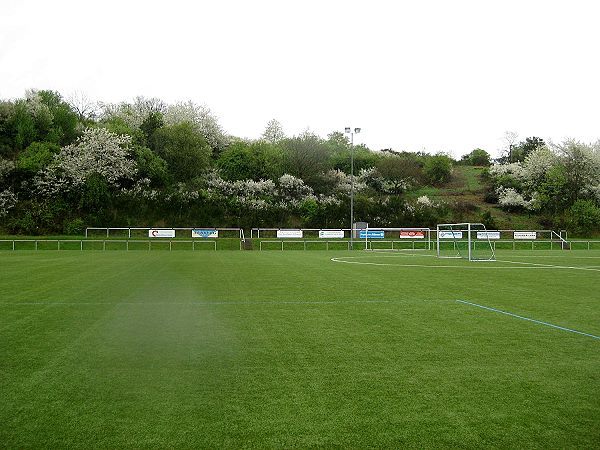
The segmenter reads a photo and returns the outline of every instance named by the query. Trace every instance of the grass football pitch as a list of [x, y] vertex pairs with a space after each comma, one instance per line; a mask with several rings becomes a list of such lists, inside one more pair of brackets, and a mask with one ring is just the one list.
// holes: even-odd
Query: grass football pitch
[[293, 448], [600, 448], [600, 251], [506, 251], [498, 254], [496, 263], [438, 259], [424, 252], [272, 251], [163, 252], [133, 251], [0, 251], [0, 446], [8, 448]]

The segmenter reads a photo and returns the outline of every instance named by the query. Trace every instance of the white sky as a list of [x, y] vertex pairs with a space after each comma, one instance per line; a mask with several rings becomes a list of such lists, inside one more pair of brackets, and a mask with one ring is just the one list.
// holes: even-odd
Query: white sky
[[372, 149], [446, 151], [457, 157], [480, 146], [497, 157], [506, 131], [518, 132], [520, 140], [530, 135], [560, 141], [569, 136], [589, 143], [600, 138], [600, 59], [598, 54], [600, 2], [577, 0], [432, 0], [428, 1], [346, 0], [219, 0], [207, 1], [101, 0], [0, 0], [0, 99], [21, 98], [27, 89], [53, 89], [66, 97], [80, 91], [92, 99], [107, 102], [129, 101], [138, 95], [160, 98], [170, 103], [189, 100], [209, 106], [227, 132], [238, 137], [258, 138], [271, 118], [279, 119], [288, 135], [297, 134], [308, 128], [324, 137], [347, 126], [363, 128], [354, 143], [364, 143]]

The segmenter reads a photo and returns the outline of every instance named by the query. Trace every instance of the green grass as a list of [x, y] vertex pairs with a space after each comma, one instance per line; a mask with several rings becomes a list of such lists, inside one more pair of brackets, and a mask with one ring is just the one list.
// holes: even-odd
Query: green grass
[[[400, 253], [374, 253], [341, 251], [199, 252], [21, 252], [0, 252], [0, 446], [8, 448], [261, 448], [597, 448], [600, 441], [600, 340], [456, 302], [463, 300], [600, 336], [600, 251], [536, 252], [504, 251], [494, 263], [473, 263]], [[358, 264], [332, 262], [333, 256]], [[554, 266], [587, 268], [592, 270], [565, 269]]]

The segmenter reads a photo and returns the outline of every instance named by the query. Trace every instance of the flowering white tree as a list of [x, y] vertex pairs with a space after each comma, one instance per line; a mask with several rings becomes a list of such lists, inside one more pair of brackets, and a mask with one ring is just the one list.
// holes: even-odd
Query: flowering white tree
[[305, 184], [303, 180], [292, 175], [288, 174], [284, 174], [279, 179], [279, 196], [285, 200], [300, 200], [308, 196], [313, 194], [313, 189]]
[[537, 205], [536, 197], [535, 192], [532, 196], [530, 200], [526, 200], [524, 196], [513, 188], [502, 188], [502, 187], [497, 190], [499, 200], [498, 201], [499, 204], [509, 210], [514, 209], [518, 209], [522, 208], [530, 210], [536, 209]]
[[265, 130], [261, 136], [262, 139], [270, 143], [277, 143], [285, 138], [285, 134], [281, 125], [280, 122], [275, 119], [273, 119], [268, 122]]
[[568, 194], [573, 203], [582, 197], [587, 197], [596, 193], [600, 188], [600, 141], [593, 144], [586, 144], [570, 139], [559, 145], [553, 145], [557, 152], [564, 167], [564, 171], [567, 181]]
[[526, 173], [523, 168], [522, 164], [519, 162], [514, 163], [500, 164], [495, 164], [490, 167], [489, 172], [492, 177], [508, 176], [516, 180], [523, 181], [526, 177]]
[[83, 135], [76, 143], [62, 148], [60, 153], [56, 155], [53, 162], [36, 176], [34, 183], [39, 193], [50, 195], [82, 186], [91, 175], [96, 174], [104, 178], [107, 184], [117, 187], [122, 179], [133, 179], [136, 173], [136, 163], [129, 156], [128, 146], [131, 141], [131, 137], [123, 135], [117, 135], [103, 128], [88, 128], [83, 131]]
[[[352, 188], [352, 176], [347, 174], [341, 170], [337, 169], [338, 170], [329, 170], [324, 176], [325, 181], [331, 185], [333, 192], [339, 195], [350, 195]], [[364, 191], [367, 187], [367, 181], [371, 179], [374, 175], [373, 169], [362, 169], [359, 175], [354, 177], [354, 193]]]
[[148, 98], [137, 96], [132, 103], [124, 102], [117, 104], [109, 104], [99, 103], [102, 112], [101, 116], [105, 119], [115, 117], [120, 119], [132, 129], [139, 129], [142, 124], [150, 114], [158, 112], [163, 114], [166, 109], [167, 105], [161, 100], [157, 98]]
[[541, 146], [531, 152], [526, 158], [521, 167], [522, 169], [522, 176], [530, 185], [534, 185], [542, 181], [548, 172], [560, 162], [558, 157], [548, 146]]
[[12, 171], [14, 170], [15, 166], [14, 162], [4, 159], [0, 158], [0, 182]]
[[15, 206], [17, 202], [17, 197], [11, 189], [6, 189], [8, 190], [0, 191], [0, 218], [1, 218], [7, 215], [9, 210]]
[[174, 125], [186, 122], [191, 123], [204, 137], [212, 149], [223, 149], [230, 141], [224, 132], [216, 117], [206, 105], [198, 105], [191, 101], [187, 102], [181, 102], [167, 107], [164, 113], [164, 120], [166, 125]]

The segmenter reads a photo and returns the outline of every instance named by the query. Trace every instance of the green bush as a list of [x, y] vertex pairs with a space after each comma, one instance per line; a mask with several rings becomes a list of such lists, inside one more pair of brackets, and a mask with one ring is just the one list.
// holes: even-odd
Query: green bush
[[84, 221], [80, 218], [76, 218], [74, 219], [65, 221], [63, 227], [63, 232], [67, 235], [82, 235], [85, 229]]
[[425, 161], [423, 171], [425, 175], [432, 185], [437, 185], [442, 184], [450, 180], [452, 173], [452, 161], [448, 156], [441, 154], [428, 157]]
[[572, 205], [567, 214], [567, 223], [571, 231], [580, 235], [588, 235], [600, 231], [600, 209], [593, 201], [587, 200], [579, 200]]

